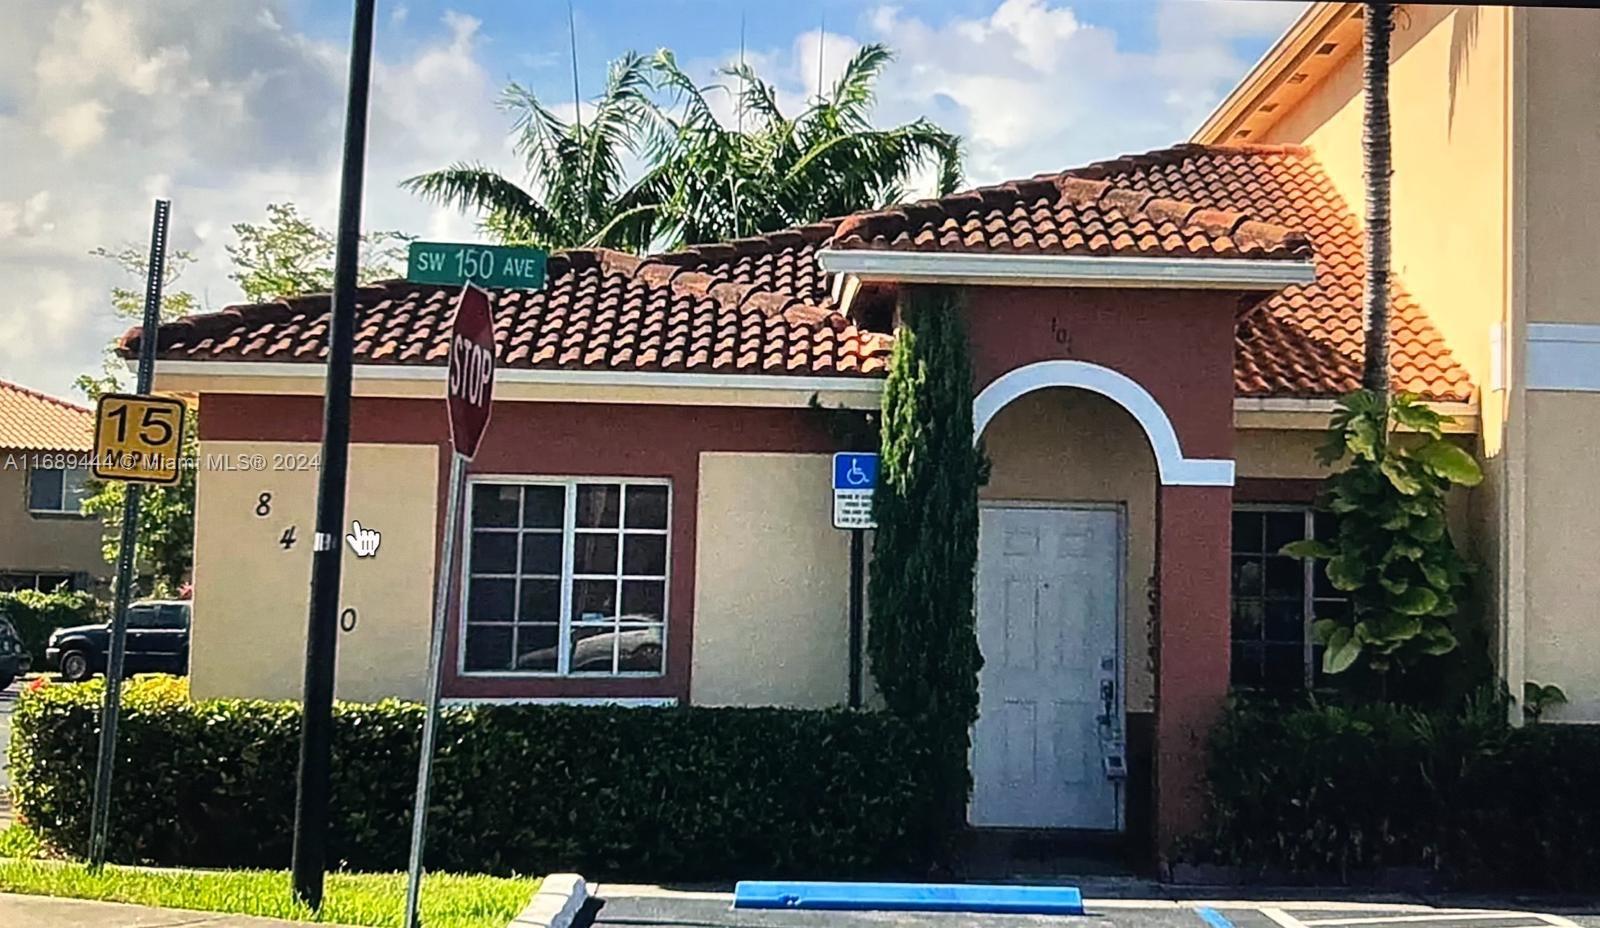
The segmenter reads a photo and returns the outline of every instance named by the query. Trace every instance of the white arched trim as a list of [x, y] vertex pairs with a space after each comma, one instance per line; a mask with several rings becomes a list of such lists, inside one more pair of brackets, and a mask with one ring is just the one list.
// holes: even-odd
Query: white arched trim
[[1168, 416], [1154, 397], [1136, 381], [1112, 369], [1087, 362], [1071, 360], [1051, 360], [1033, 363], [1010, 371], [993, 381], [981, 391], [974, 401], [974, 441], [979, 438], [995, 415], [1009, 403], [1035, 390], [1053, 387], [1067, 387], [1088, 390], [1112, 399], [1129, 412], [1142, 427], [1155, 455], [1160, 482], [1165, 485], [1234, 486], [1235, 464], [1233, 460], [1189, 458], [1183, 455], [1176, 432]]

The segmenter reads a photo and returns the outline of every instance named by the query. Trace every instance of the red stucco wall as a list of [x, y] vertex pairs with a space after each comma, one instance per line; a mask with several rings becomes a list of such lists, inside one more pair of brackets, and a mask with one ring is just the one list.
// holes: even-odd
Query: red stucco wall
[[[446, 662], [444, 692], [447, 697], [618, 696], [688, 698], [692, 647], [699, 454], [703, 452], [829, 452], [836, 447], [816, 414], [808, 410], [613, 404], [498, 402], [469, 474], [630, 477], [671, 479], [673, 500], [666, 674], [659, 678], [616, 679], [457, 675], [453, 659]], [[321, 441], [321, 397], [206, 394], [200, 405], [201, 440]], [[440, 450], [439, 528], [442, 537], [449, 455], [448, 434], [443, 403], [438, 400], [357, 397], [351, 411], [352, 442], [433, 444]], [[446, 654], [456, 654], [458, 625], [453, 615], [446, 643]]]
[[972, 346], [977, 391], [1007, 371], [1038, 361], [1070, 358], [1107, 366], [1139, 382], [1158, 401], [1173, 422], [1186, 457], [1231, 458], [1233, 454], [1233, 365], [1235, 312], [1242, 298], [1235, 292], [1115, 289], [1073, 290], [1020, 287], [971, 288], [967, 294], [969, 336]]

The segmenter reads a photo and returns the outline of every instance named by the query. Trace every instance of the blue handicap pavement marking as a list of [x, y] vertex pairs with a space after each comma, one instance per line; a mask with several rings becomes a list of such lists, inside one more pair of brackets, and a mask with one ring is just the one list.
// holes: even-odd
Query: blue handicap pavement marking
[[835, 454], [833, 460], [833, 487], [837, 490], [862, 490], [875, 488], [877, 482], [879, 461], [879, 456], [875, 453], [847, 452]]
[[1212, 928], [1235, 928], [1234, 923], [1216, 909], [1209, 907], [1199, 907], [1194, 911]]
[[734, 908], [759, 909], [801, 909], [824, 910], [959, 912], [1057, 915], [1084, 915], [1081, 892], [1075, 887], [1055, 886], [981, 885], [882, 883], [742, 881], [735, 886]]

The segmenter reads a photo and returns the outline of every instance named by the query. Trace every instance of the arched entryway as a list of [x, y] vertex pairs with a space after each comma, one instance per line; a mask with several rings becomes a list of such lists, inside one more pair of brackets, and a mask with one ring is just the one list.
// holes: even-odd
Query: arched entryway
[[975, 439], [985, 439], [995, 468], [982, 500], [978, 589], [978, 634], [985, 653], [979, 724], [974, 729], [972, 823], [978, 827], [1123, 830], [1154, 807], [1158, 841], [1192, 826], [1199, 805], [1193, 786], [1200, 769], [1203, 735], [1225, 695], [1227, 683], [1227, 535], [1233, 461], [1185, 456], [1174, 421], [1147, 389], [1116, 369], [1079, 360], [1055, 359], [1028, 364], [995, 377], [974, 400]]

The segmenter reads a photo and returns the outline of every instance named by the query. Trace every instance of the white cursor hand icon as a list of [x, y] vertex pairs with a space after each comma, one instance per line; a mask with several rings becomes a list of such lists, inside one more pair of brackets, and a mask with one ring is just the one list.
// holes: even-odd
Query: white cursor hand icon
[[357, 557], [363, 558], [373, 556], [379, 548], [380, 542], [380, 534], [377, 530], [363, 529], [359, 521], [352, 521], [352, 532], [346, 536], [348, 544]]

